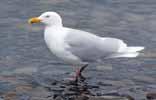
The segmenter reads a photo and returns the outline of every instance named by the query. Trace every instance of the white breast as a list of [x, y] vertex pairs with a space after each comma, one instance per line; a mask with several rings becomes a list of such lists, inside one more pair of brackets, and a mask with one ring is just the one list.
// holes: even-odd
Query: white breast
[[66, 36], [67, 32], [63, 27], [59, 28], [61, 27], [48, 27], [45, 29], [44, 38], [46, 43], [51, 52], [59, 58], [63, 60], [67, 63], [72, 64], [79, 64], [81, 62], [80, 59], [75, 56], [70, 52], [65, 50], [66, 46], [69, 46], [65, 43], [64, 38]]

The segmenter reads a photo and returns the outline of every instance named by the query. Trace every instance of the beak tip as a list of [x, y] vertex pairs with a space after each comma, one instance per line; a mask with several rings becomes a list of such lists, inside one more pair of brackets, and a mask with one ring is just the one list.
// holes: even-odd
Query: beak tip
[[28, 21], [29, 24], [38, 23], [42, 21], [38, 18], [36, 17], [35, 17], [34, 18], [30, 18]]
[[29, 18], [28, 23], [28, 24], [32, 24], [32, 22]]

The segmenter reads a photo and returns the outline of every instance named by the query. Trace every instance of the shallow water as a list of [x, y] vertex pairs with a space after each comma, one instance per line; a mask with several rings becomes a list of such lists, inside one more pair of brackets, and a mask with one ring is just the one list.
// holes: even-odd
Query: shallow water
[[[27, 24], [27, 19], [31, 17], [40, 15], [42, 12], [49, 11], [55, 11], [59, 13], [63, 18], [64, 27], [66, 26], [91, 32], [97, 34], [101, 36], [107, 36], [114, 37], [122, 39], [130, 45], [139, 45], [147, 47], [145, 53], [147, 52], [153, 57], [143, 57], [132, 59], [116, 59], [112, 60], [104, 61], [106, 67], [101, 69], [91, 66], [86, 69], [85, 75], [89, 77], [88, 82], [95, 84], [101, 82], [106, 85], [100, 85], [102, 93], [108, 93], [112, 91], [116, 91], [121, 93], [125, 93], [129, 94], [138, 99], [143, 99], [146, 92], [156, 91], [156, 65], [156, 61], [154, 56], [156, 52], [155, 41], [156, 43], [156, 11], [156, 0], [90, 0], [2, 0], [0, 4], [0, 20], [0, 31], [1, 29], [0, 37], [0, 76], [19, 77], [24, 77], [31, 74], [36, 72], [39, 67], [42, 72], [43, 77], [48, 76], [48, 75], [60, 80], [68, 76], [67, 73], [69, 73], [74, 69], [63, 64], [60, 60], [53, 56], [46, 46], [43, 39], [43, 25], [35, 25], [31, 26]], [[14, 88], [14, 86], [8, 84], [6, 85], [10, 88]], [[2, 82], [8, 81], [8, 79], [3, 78]], [[4, 87], [2, 84], [0, 87]]]

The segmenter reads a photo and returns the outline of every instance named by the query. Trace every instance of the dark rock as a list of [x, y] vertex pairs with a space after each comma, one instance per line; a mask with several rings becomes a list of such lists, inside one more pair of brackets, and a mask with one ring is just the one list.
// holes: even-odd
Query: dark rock
[[117, 92], [113, 92], [111, 93], [107, 93], [103, 95], [112, 96], [119, 96], [121, 95]]
[[71, 96], [76, 95], [80, 95], [80, 93], [79, 92], [69, 91], [64, 91], [62, 94], [65, 96]]
[[66, 80], [62, 82], [62, 84], [67, 85], [78, 85], [78, 83], [74, 81], [73, 81]]
[[98, 82], [98, 85], [103, 86], [112, 86], [112, 84], [108, 84], [103, 82]]
[[96, 93], [96, 96], [102, 96], [102, 94], [100, 93]]
[[54, 80], [52, 80], [51, 83], [51, 85], [57, 85], [58, 81]]
[[61, 97], [59, 96], [54, 99], [55, 100], [65, 100]]
[[79, 91], [79, 87], [77, 86], [67, 86], [66, 89], [68, 89], [70, 91]]
[[53, 99], [57, 99], [55, 98], [59, 97], [59, 94], [54, 94], [53, 97]]
[[135, 100], [132, 96], [128, 95], [125, 95], [123, 96], [128, 98], [128, 100]]
[[86, 86], [88, 89], [99, 88], [99, 86], [97, 85], [86, 85]]
[[80, 96], [75, 99], [77, 100], [89, 100], [89, 97], [84, 95], [82, 96]]
[[58, 92], [61, 92], [65, 90], [61, 88], [60, 89], [57, 85], [56, 87], [45, 87], [49, 90], [48, 91]]
[[66, 86], [62, 85], [61, 84], [60, 88], [66, 88]]
[[146, 96], [147, 99], [150, 100], [156, 99], [156, 93], [147, 93]]

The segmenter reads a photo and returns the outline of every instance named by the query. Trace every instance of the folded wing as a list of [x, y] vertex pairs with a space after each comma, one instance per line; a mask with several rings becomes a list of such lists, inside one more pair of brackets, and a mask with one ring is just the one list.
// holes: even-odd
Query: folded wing
[[[86, 32], [78, 30], [73, 29], [69, 29], [68, 32], [67, 37], [66, 35], [65, 40], [68, 46], [66, 49], [72, 53], [74, 55], [80, 58], [81, 60], [86, 61], [94, 61], [99, 59], [108, 58], [123, 57], [121, 56], [126, 57], [126, 53], [128, 52], [128, 49], [127, 45], [121, 40], [120, 39], [112, 38], [105, 38], [97, 36], [88, 32]], [[130, 52], [132, 53], [128, 54], [127, 53], [127, 57], [132, 56], [136, 56], [136, 52]], [[142, 48], [135, 48], [130, 47], [129, 48], [130, 49], [129, 51], [135, 51], [135, 49], [138, 51]], [[133, 55], [130, 56], [130, 54], [133, 54]]]

